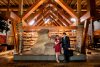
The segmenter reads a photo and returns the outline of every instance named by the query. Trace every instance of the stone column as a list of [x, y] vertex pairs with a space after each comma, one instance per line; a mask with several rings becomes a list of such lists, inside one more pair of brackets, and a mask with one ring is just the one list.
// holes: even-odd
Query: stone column
[[19, 14], [21, 19], [18, 25], [19, 31], [18, 30], [19, 36], [18, 34], [19, 40], [19, 54], [22, 54], [22, 48], [23, 50], [22, 43], [22, 35], [23, 31], [22, 26], [22, 21], [23, 9], [23, 0], [19, 0]]
[[81, 53], [82, 48], [81, 50], [82, 44], [83, 32], [84, 25], [79, 24], [77, 27], [78, 27], [77, 30], [77, 38], [76, 36], [77, 40], [77, 51]]
[[76, 39], [77, 37], [77, 43], [76, 47], [77, 49], [76, 50], [81, 53], [82, 40], [83, 36], [82, 38], [83, 34], [83, 29], [84, 25], [83, 24], [82, 25], [80, 21], [81, 13], [81, 0], [77, 0], [77, 12], [78, 16], [77, 23], [77, 34]]

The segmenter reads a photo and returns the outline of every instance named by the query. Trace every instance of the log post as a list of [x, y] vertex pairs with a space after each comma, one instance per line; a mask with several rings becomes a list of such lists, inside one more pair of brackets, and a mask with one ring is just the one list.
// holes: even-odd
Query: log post
[[14, 54], [18, 54], [18, 50], [19, 46], [18, 48], [18, 42], [17, 35], [18, 35], [16, 27], [16, 21], [12, 19], [12, 21], [11, 19], [12, 29], [13, 33], [12, 31], [14, 42]]
[[97, 14], [96, 9], [96, 0], [87, 0], [87, 9], [90, 13], [90, 17], [91, 15], [90, 20], [90, 26], [92, 30], [91, 31], [91, 36], [90, 34], [91, 38], [91, 44], [94, 45], [94, 24], [95, 18]]
[[91, 36], [90, 34], [91, 38], [91, 43], [93, 47], [95, 47], [94, 44], [94, 20], [92, 19], [90, 19], [90, 23], [91, 27], [90, 25], [91, 29]]
[[82, 48], [81, 52], [84, 54], [86, 54], [86, 36], [87, 38], [88, 29], [90, 21], [89, 20], [85, 20], [84, 24], [83, 35], [83, 40], [81, 50]]

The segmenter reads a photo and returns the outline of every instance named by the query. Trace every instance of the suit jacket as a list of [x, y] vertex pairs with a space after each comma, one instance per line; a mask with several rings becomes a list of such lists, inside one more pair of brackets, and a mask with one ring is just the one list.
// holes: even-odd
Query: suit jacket
[[70, 40], [68, 36], [65, 36], [65, 39], [63, 36], [62, 41], [61, 39], [63, 49], [67, 49], [70, 48]]

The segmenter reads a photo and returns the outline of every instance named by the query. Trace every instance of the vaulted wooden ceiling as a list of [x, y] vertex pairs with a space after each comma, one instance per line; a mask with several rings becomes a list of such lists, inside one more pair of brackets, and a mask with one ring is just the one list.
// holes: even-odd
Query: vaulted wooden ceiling
[[[52, 23], [47, 24], [49, 25], [62, 26], [68, 26], [72, 25], [73, 22], [70, 21], [70, 18], [75, 17], [77, 16], [72, 14], [75, 14], [77, 11], [77, 0], [61, 0], [66, 4], [64, 5], [68, 5], [71, 9], [73, 9], [74, 12], [73, 13], [69, 13], [64, 10], [65, 9], [61, 7], [58, 3], [53, 0], [47, 0], [35, 10], [26, 18], [27, 17], [23, 17], [26, 19], [24, 19], [26, 23], [30, 22], [33, 18], [35, 21], [34, 26], [42, 26], [46, 23], [44, 23], [44, 19], [48, 19], [49, 18]], [[12, 11], [17, 14], [19, 14], [19, 1], [21, 0], [0, 0], [0, 11], [2, 12], [7, 11], [7, 10], [9, 6], [10, 11]], [[23, 0], [23, 6], [24, 12], [25, 14], [27, 10], [34, 4], [38, 3], [40, 0]], [[81, 13], [82, 11], [82, 15], [86, 13], [87, 11], [87, 0], [82, 0], [81, 4], [82, 8]], [[100, 0], [96, 0], [96, 10], [99, 14], [100, 12]], [[10, 2], [8, 6], [8, 1]]]
[[[63, 0], [65, 3], [69, 5], [72, 9], [76, 9], [77, 7], [77, 2], [76, 4], [77, 0]], [[24, 3], [23, 7], [24, 5], [24, 9], [25, 7], [26, 9], [31, 6], [31, 5], [36, 3], [37, 1], [41, 1], [39, 0], [24, 0], [23, 4]], [[10, 5], [11, 9], [16, 9], [17, 11], [19, 4], [19, 0], [10, 0]], [[6, 10], [8, 2], [7, 1], [9, 0], [0, 0], [0, 8], [3, 8], [1, 9], [0, 10], [0, 11], [4, 11], [5, 8]], [[88, 0], [82, 0], [81, 4], [82, 6], [83, 11], [85, 11], [85, 10], [87, 6], [87, 2], [86, 1]], [[96, 6], [97, 10], [100, 9], [100, 0], [96, 0]], [[54, 0], [50, 0], [54, 3], [55, 3]], [[47, 1], [48, 1], [49, 0], [47, 0]]]

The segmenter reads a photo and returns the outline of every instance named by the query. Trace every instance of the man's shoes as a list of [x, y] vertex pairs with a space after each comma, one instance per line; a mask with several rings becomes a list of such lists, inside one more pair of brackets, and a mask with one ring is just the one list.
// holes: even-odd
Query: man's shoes
[[64, 60], [63, 63], [68, 63], [69, 61]]
[[66, 60], [64, 60], [63, 63], [66, 63]]

